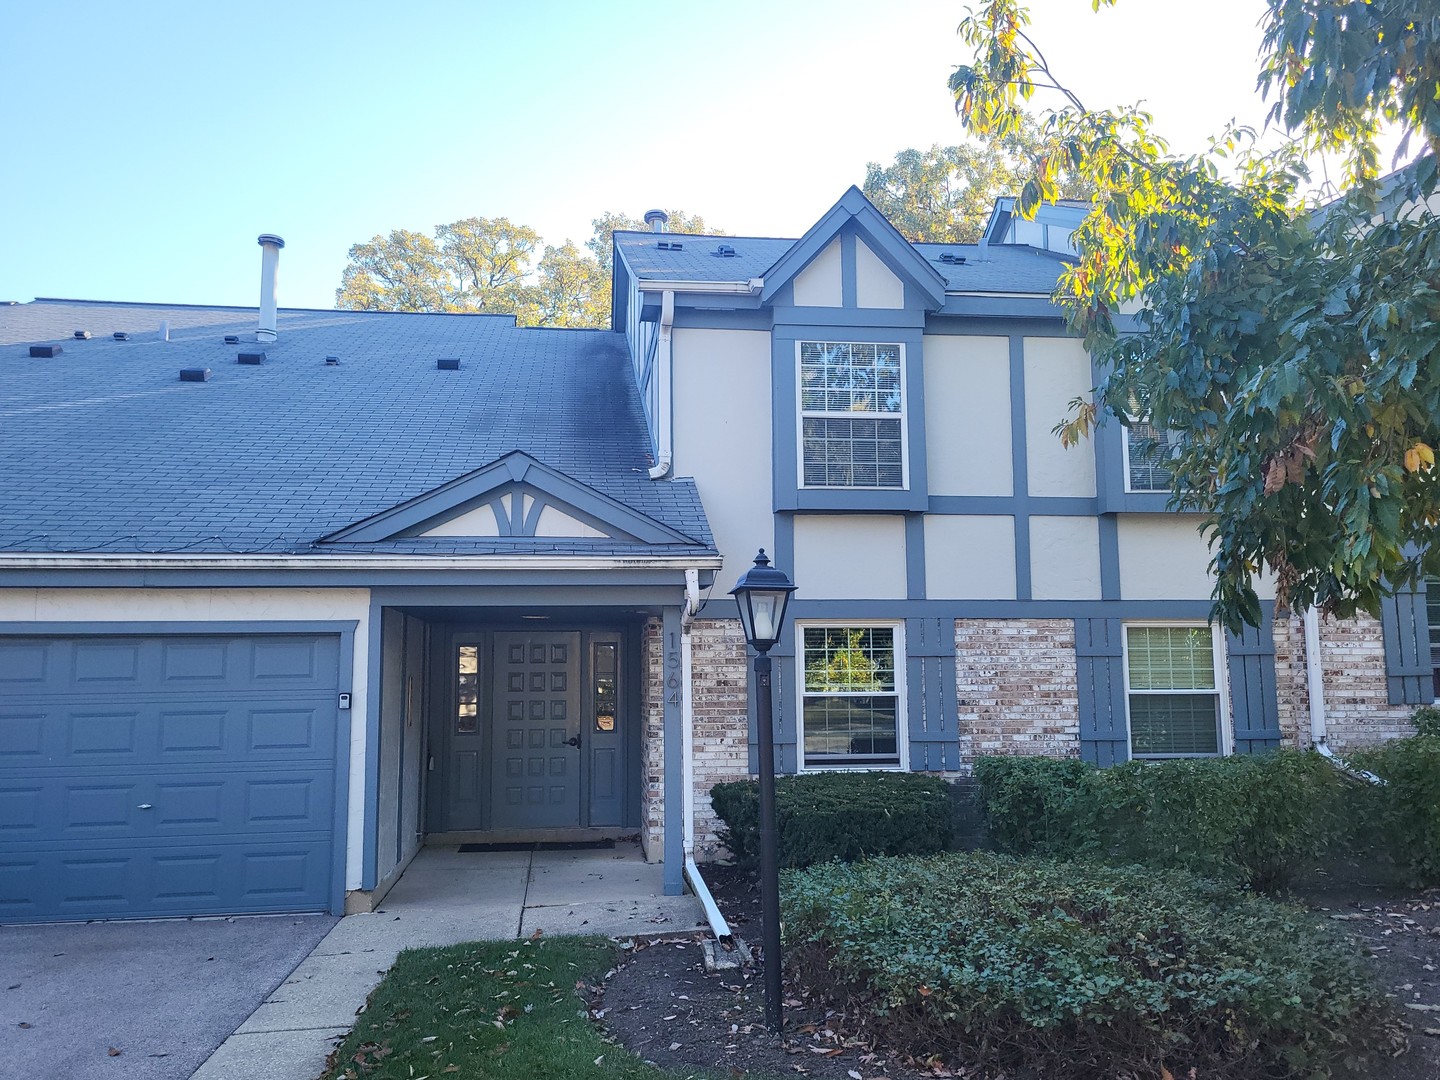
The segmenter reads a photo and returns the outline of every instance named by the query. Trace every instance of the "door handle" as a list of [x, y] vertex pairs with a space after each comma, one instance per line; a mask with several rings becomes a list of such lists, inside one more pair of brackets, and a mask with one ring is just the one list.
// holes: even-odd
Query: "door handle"
[[579, 748], [581, 744], [580, 736], [578, 734], [566, 740], [565, 741], [566, 745], [573, 746], [571, 747]]

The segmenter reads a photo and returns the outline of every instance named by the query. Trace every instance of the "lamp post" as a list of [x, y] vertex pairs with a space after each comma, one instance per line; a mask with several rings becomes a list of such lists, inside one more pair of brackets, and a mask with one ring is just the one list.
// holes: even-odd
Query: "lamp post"
[[775, 800], [774, 735], [770, 649], [778, 642], [789, 597], [797, 589], [784, 572], [773, 567], [762, 548], [751, 566], [730, 592], [735, 596], [747, 643], [756, 653], [754, 664], [757, 693], [757, 730], [759, 745], [759, 814], [760, 882], [762, 898], [762, 935], [767, 1026], [778, 1035], [783, 1024], [778, 883], [778, 843]]

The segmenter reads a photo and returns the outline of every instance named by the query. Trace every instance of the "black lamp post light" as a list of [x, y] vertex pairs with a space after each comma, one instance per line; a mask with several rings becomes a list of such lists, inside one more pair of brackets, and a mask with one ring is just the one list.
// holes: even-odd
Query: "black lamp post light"
[[772, 567], [762, 548], [753, 564], [730, 592], [736, 599], [747, 643], [756, 653], [754, 664], [756, 679], [759, 756], [759, 814], [760, 882], [762, 901], [762, 936], [767, 1026], [778, 1035], [783, 1025], [778, 874], [778, 841], [776, 821], [773, 708], [771, 682], [772, 662], [768, 652], [780, 640], [787, 603], [796, 587], [783, 571]]

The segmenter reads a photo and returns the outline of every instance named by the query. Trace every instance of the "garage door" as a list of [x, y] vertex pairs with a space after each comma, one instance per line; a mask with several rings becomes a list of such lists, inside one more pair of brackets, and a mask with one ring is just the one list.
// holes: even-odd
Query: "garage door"
[[329, 908], [333, 875], [339, 641], [335, 636], [260, 635], [42, 638], [0, 638], [0, 922], [321, 910]]

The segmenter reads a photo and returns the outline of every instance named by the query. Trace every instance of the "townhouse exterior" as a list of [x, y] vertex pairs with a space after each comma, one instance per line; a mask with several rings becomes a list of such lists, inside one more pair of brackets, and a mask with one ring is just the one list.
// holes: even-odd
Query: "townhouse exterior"
[[1398, 594], [1378, 622], [1274, 613], [1236, 637], [1210, 626], [1206, 547], [1193, 519], [1166, 511], [1164, 457], [1114, 424], [1079, 449], [1064, 450], [1051, 429], [1095, 382], [1089, 358], [1050, 299], [1083, 208], [1058, 204], [1023, 222], [1002, 199], [979, 245], [910, 244], [853, 188], [799, 239], [686, 236], [663, 231], [615, 234], [614, 331], [518, 330], [509, 317], [275, 310], [272, 238], [260, 311], [57, 300], [0, 309], [0, 921], [365, 908], [380, 898], [424, 842], [607, 838], [637, 833], [678, 893], [685, 859], [717, 851], [708, 787], [757, 768], [746, 647], [727, 591], [762, 547], [799, 585], [775, 660], [780, 770], [885, 768], [963, 775], [983, 753], [1073, 754], [1104, 765], [1134, 757], [1244, 753], [1320, 740], [1340, 748], [1403, 734], [1410, 711], [1434, 697], [1425, 593]]

